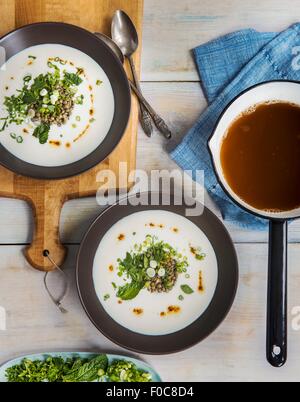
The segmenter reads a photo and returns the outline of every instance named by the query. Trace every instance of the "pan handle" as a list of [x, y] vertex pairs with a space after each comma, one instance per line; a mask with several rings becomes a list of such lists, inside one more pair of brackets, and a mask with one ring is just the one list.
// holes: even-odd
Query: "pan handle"
[[269, 263], [268, 286], [267, 315], [267, 359], [270, 364], [275, 367], [281, 367], [285, 364], [287, 357], [287, 221], [270, 221], [269, 236]]

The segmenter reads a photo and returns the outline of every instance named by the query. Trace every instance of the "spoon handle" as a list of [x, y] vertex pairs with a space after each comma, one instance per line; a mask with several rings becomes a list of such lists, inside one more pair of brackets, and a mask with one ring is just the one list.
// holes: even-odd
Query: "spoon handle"
[[[143, 130], [148, 137], [151, 137], [152, 135], [153, 130], [151, 117], [149, 113], [141, 101], [140, 104], [140, 113], [141, 111], [140, 118], [140, 122], [143, 129]], [[141, 92], [141, 89], [138, 77], [134, 63], [132, 57], [128, 57], [131, 69], [134, 82], [137, 89]]]
[[166, 123], [156, 112], [153, 108], [134, 84], [130, 81], [129, 81], [131, 88], [136, 95], [140, 101], [147, 110], [154, 122], [159, 131], [163, 134], [166, 139], [170, 139], [172, 136], [172, 134], [169, 128]]

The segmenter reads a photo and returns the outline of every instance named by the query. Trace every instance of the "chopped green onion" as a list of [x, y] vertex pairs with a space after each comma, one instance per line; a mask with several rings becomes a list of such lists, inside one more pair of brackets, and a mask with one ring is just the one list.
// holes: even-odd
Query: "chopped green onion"
[[3, 132], [8, 124], [8, 122], [6, 118], [0, 120], [4, 120], [4, 122], [0, 130], [0, 132]]
[[154, 278], [156, 274], [156, 273], [155, 269], [151, 268], [148, 268], [146, 272], [149, 278]]
[[75, 103], [81, 105], [83, 104], [84, 96], [85, 95], [81, 95], [75, 98]]

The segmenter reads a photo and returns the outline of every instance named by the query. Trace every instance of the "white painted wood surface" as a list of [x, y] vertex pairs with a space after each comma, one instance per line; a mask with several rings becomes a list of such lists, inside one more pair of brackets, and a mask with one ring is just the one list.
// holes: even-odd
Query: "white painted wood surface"
[[[287, 365], [279, 370], [268, 365], [264, 357], [265, 341], [265, 310], [267, 250], [266, 244], [238, 244], [237, 249], [241, 274], [239, 287], [236, 299], [232, 309], [224, 323], [206, 340], [191, 349], [178, 354], [166, 356], [139, 356], [154, 366], [160, 373], [164, 381], [251, 381], [261, 381], [265, 380], [276, 381], [299, 381], [300, 332], [291, 331], [289, 339], [289, 360]], [[42, 289], [42, 275], [28, 266], [24, 260], [20, 246], [2, 246], [0, 265], [1, 278], [0, 285], [1, 304], [7, 311], [7, 331], [0, 334], [0, 362], [24, 353], [39, 351], [76, 350], [107, 351], [120, 351], [120, 349], [99, 333], [89, 321], [80, 304], [75, 288], [74, 273], [76, 246], [70, 247], [70, 255], [66, 269], [70, 282], [70, 291], [64, 306], [69, 310], [68, 314], [60, 314]], [[290, 284], [289, 288], [290, 308], [299, 304], [300, 271], [299, 266], [300, 244], [292, 244], [289, 250], [290, 264]], [[57, 289], [60, 283], [58, 278], [53, 278], [53, 289]], [[125, 354], [129, 352], [121, 350]]]
[[[199, 82], [189, 50], [196, 45], [237, 29], [251, 27], [261, 30], [280, 30], [295, 22], [300, 14], [300, 2], [293, 0], [254, 0], [246, 2], [239, 0], [145, 0], [144, 34], [142, 72], [144, 93], [171, 125], [175, 133], [175, 138], [180, 139], [206, 106]], [[288, 364], [278, 371], [270, 367], [265, 360], [265, 315], [267, 259], [267, 233], [239, 229], [231, 224], [226, 224], [236, 244], [239, 257], [241, 277], [237, 298], [227, 319], [211, 337], [197, 346], [178, 355], [158, 357], [143, 357], [158, 369], [164, 380], [181, 381], [269, 380], [274, 381], [300, 381], [300, 332], [290, 330]], [[120, 350], [102, 336], [90, 323], [80, 305], [73, 280], [67, 302], [69, 314], [61, 315], [51, 303], [43, 290], [41, 274], [27, 266], [22, 254], [23, 245], [30, 241], [32, 234], [32, 221], [30, 208], [24, 202], [0, 198], [0, 303], [7, 311], [7, 331], [0, 331], [0, 363], [11, 357], [27, 352], [54, 349]], [[93, 198], [66, 203], [62, 213], [61, 234], [63, 241], [71, 246], [66, 268], [70, 279], [74, 277], [76, 250], [84, 232], [101, 209]], [[137, 158], [138, 167], [150, 171], [154, 169], [172, 169], [176, 166], [169, 158], [165, 150], [165, 141], [158, 135], [148, 140], [140, 131]], [[300, 221], [290, 224], [289, 268], [290, 272], [289, 313], [291, 308], [300, 304], [299, 290], [300, 284]], [[207, 205], [219, 215], [217, 208], [208, 200]]]

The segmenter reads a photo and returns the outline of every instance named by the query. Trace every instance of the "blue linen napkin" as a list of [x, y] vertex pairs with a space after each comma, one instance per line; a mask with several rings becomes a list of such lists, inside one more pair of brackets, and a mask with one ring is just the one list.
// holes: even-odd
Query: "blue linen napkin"
[[300, 23], [297, 23], [281, 33], [261, 33], [251, 29], [243, 30], [230, 34], [198, 47], [193, 50], [195, 61], [209, 106], [199, 119], [195, 125], [187, 134], [182, 141], [171, 153], [171, 157], [185, 170], [194, 171], [193, 178], [196, 179], [196, 170], [204, 170], [205, 178], [205, 187], [220, 208], [223, 218], [240, 226], [256, 230], [266, 229], [267, 222], [246, 212], [231, 201], [220, 186], [214, 173], [207, 146], [207, 141], [211, 134], [219, 116], [228, 103], [242, 91], [258, 83], [273, 80], [300, 80]]

